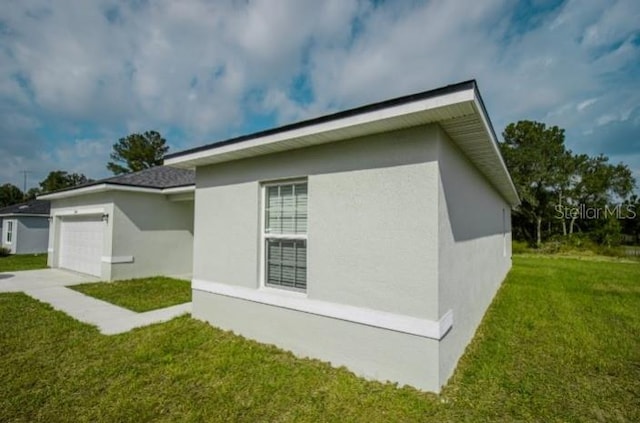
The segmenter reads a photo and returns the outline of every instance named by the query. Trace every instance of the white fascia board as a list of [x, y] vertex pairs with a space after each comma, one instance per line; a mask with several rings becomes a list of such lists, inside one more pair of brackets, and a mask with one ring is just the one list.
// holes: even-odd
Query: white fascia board
[[307, 298], [305, 294], [273, 289], [254, 289], [201, 280], [192, 279], [192, 289], [215, 294], [273, 306], [370, 326], [437, 340], [441, 340], [453, 326], [453, 311], [449, 310], [437, 321], [353, 306], [311, 299]]
[[39, 199], [53, 200], [58, 199], [103, 192], [110, 191], [123, 191], [134, 192], [157, 193], [161, 193], [160, 189], [118, 185], [103, 183], [104, 184], [95, 185], [87, 187], [69, 190], [57, 193], [46, 194], [36, 197]]
[[188, 186], [177, 187], [171, 188], [166, 188], [161, 191], [162, 193], [166, 195], [175, 194], [188, 193], [195, 192], [195, 185], [190, 185]]
[[11, 217], [16, 217], [14, 218], [23, 217], [40, 217], [47, 218], [50, 216], [47, 214], [37, 214], [17, 213], [11, 213], [9, 214], [0, 214], [0, 218]]
[[363, 113], [343, 118], [306, 126], [269, 135], [262, 136], [235, 143], [217, 147], [215, 145], [208, 149], [181, 156], [165, 159], [164, 164], [170, 166], [192, 161], [205, 159], [229, 153], [283, 142], [294, 139], [299, 139], [350, 127], [369, 124], [384, 120], [422, 112], [466, 102], [474, 101], [475, 95], [473, 88], [439, 96]]
[[483, 123], [485, 130], [489, 137], [494, 154], [499, 162], [502, 171], [511, 191], [508, 199], [511, 206], [514, 207], [520, 204], [520, 200], [516, 189], [510, 174], [501, 154], [498, 145], [498, 141], [495, 137], [483, 108], [478, 99], [474, 94], [474, 101], [475, 107]]
[[39, 199], [52, 200], [70, 197], [80, 195], [93, 193], [102, 192], [106, 190], [106, 184], [100, 184], [87, 187], [55, 193], [39, 195], [36, 197]]
[[152, 194], [165, 194], [165, 195], [177, 193], [191, 192], [195, 191], [195, 185], [163, 189], [120, 185], [104, 183], [102, 184], [55, 193], [41, 195], [37, 197], [39, 199], [52, 200], [73, 197], [83, 195], [112, 191], [149, 193]]

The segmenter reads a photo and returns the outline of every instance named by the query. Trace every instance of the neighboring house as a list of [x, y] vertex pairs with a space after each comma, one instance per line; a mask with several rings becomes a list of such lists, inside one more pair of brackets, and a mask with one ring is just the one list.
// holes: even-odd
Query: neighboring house
[[1, 235], [0, 246], [9, 249], [12, 254], [28, 254], [43, 253], [47, 251], [49, 228], [49, 201], [43, 200], [32, 200], [27, 202], [6, 207], [0, 209], [0, 233]]
[[474, 80], [427, 92], [419, 93], [169, 155], [164, 165], [197, 170], [196, 185], [193, 287], [193, 316], [247, 337], [347, 368], [366, 377], [411, 385], [424, 390], [437, 391], [447, 382], [511, 265], [510, 209], [520, 201], [498, 149], [496, 138]]
[[39, 197], [51, 201], [51, 225], [49, 238], [48, 265], [93, 275], [105, 280], [111, 280], [160, 275], [189, 276], [192, 268], [194, 172], [160, 166], [138, 172], [112, 177], [76, 187], [43, 195]]

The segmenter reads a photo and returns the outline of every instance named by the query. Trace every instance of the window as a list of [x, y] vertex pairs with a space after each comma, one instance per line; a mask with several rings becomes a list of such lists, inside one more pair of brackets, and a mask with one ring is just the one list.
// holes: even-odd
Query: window
[[301, 291], [306, 291], [307, 278], [307, 182], [290, 182], [277, 184], [267, 184], [263, 185], [264, 193], [264, 231], [263, 235], [264, 261], [264, 282], [266, 286], [270, 286]]
[[7, 226], [5, 242], [6, 244], [10, 244], [12, 243], [13, 233], [13, 221], [7, 221]]

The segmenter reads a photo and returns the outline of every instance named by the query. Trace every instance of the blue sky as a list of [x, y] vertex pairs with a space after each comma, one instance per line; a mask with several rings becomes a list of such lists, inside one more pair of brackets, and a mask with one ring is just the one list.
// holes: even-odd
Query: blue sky
[[52, 170], [61, 169], [97, 178], [110, 175], [105, 167], [113, 143], [130, 133], [154, 129], [162, 133], [175, 151], [287, 123], [473, 78], [477, 79], [489, 113], [498, 134], [510, 122], [529, 118], [565, 128], [567, 145], [576, 152], [607, 155], [630, 166], [640, 183], [640, 2], [636, 0], [602, 1], [491, 0], [475, 1], [372, 1], [342, 0], [182, 1], [163, 0], [99, 1], [4, 1], [0, 13], [0, 183], [10, 182], [22, 187], [22, 170], [30, 170], [29, 186], [34, 186]]

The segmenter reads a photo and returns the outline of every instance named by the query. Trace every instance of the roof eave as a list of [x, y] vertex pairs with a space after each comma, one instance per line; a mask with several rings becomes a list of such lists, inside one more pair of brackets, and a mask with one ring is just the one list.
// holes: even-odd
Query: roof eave
[[0, 214], [0, 218], [11, 217], [48, 217], [49, 213], [9, 213], [5, 214]]
[[54, 193], [41, 195], [37, 197], [39, 199], [54, 200], [92, 194], [111, 191], [132, 192], [155, 194], [162, 194], [164, 195], [195, 191], [195, 185], [190, 185], [166, 188], [155, 188], [106, 183], [101, 184], [58, 192]]
[[[198, 149], [164, 159], [166, 165], [181, 168], [190, 168], [274, 153], [368, 135], [432, 123], [439, 123], [454, 141], [491, 183], [512, 208], [520, 203], [517, 192], [499, 150], [495, 133], [477, 88], [473, 85], [464, 89], [434, 97], [425, 98], [338, 119], [318, 123], [265, 135], [258, 134], [253, 138], [249, 137], [241, 142], [229, 143], [204, 149]], [[475, 135], [467, 145], [464, 140], [469, 133]]]
[[220, 146], [214, 144], [209, 148], [165, 158], [165, 165], [179, 168], [192, 169], [199, 166], [263, 155], [332, 142], [431, 123], [438, 122], [438, 115], [445, 114], [452, 108], [466, 109], [467, 113], [471, 113], [475, 94], [473, 87], [464, 89], [442, 95], [391, 106], [333, 120], [325, 121], [263, 136], [258, 135], [238, 143], [225, 144]]

